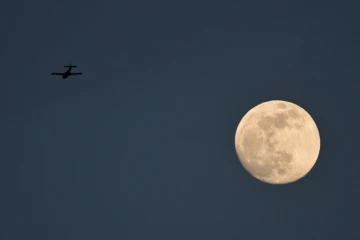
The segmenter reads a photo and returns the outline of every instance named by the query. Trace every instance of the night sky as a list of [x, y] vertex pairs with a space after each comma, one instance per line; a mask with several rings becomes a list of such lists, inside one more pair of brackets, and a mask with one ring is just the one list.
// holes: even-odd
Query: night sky
[[[334, 240], [360, 238], [359, 220], [360, 216], [360, 164], [358, 156], [359, 122], [360, 6], [353, 1], [271, 1], [267, 0], [237, 1], [141, 1], [89, 0], [69, 1], [21, 0], [3, 2], [0, 10], [1, 48], [1, 100], [0, 203], [0, 238], [4, 240], [153, 240], [256, 240], [263, 239], [290, 240], [319, 239]], [[249, 109], [262, 102], [276, 99], [294, 102], [308, 111], [318, 125], [321, 138], [321, 149], [318, 161], [310, 173], [298, 182], [286, 185], [272, 185], [260, 182], [247, 173], [237, 158], [234, 146], [235, 131], [239, 122]], [[63, 65], [75, 64], [83, 75], [63, 79], [49, 73], [66, 70]]]

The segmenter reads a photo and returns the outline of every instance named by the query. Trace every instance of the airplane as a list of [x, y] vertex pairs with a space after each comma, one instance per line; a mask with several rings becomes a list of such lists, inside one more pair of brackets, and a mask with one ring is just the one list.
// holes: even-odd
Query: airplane
[[66, 72], [62, 73], [51, 73], [51, 75], [58, 75], [62, 76], [63, 79], [65, 79], [70, 76], [73, 75], [82, 75], [82, 73], [73, 73], [72, 74], [71, 69], [76, 67], [78, 66], [71, 65], [71, 63], [68, 65], [63, 67], [67, 67], [69, 68]]

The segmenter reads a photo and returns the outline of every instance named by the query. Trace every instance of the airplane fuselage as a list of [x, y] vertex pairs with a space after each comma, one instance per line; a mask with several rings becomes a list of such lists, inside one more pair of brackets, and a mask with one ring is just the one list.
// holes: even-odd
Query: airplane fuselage
[[65, 79], [70, 76], [70, 73], [66, 72], [62, 75], [63, 80], [64, 79]]
[[70, 70], [71, 72], [71, 66], [62, 76], [63, 79], [65, 79], [71, 75]]

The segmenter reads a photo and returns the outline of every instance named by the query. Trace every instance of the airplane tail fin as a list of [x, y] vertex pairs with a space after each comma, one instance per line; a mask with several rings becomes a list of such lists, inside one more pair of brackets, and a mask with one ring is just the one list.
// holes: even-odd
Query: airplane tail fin
[[73, 68], [78, 66], [71, 65], [71, 62], [69, 65], [63, 66], [66, 67]]

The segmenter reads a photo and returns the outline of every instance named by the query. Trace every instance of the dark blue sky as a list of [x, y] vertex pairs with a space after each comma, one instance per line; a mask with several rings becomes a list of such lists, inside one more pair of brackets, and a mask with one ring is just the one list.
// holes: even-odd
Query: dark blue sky
[[[1, 89], [1, 142], [4, 150], [0, 152], [1, 199], [0, 224], [0, 239], [75, 240], [120, 240], [191, 240], [276, 239], [280, 240], [329, 239], [355, 239], [360, 236], [358, 222], [360, 215], [359, 161], [357, 157], [360, 116], [358, 112], [360, 19], [359, 4], [343, 1], [119, 1], [112, 0], [102, 1], [53, 1], [8, 1], [1, 6]], [[277, 186], [262, 183], [250, 176], [238, 161], [234, 148], [234, 136], [238, 122], [248, 110], [261, 102], [275, 99], [292, 101], [306, 109], [317, 122], [321, 137], [321, 150], [318, 162], [310, 173], [302, 180], [289, 185]], [[77, 65], [84, 75], [63, 80], [48, 73], [61, 70], [70, 62]]]

